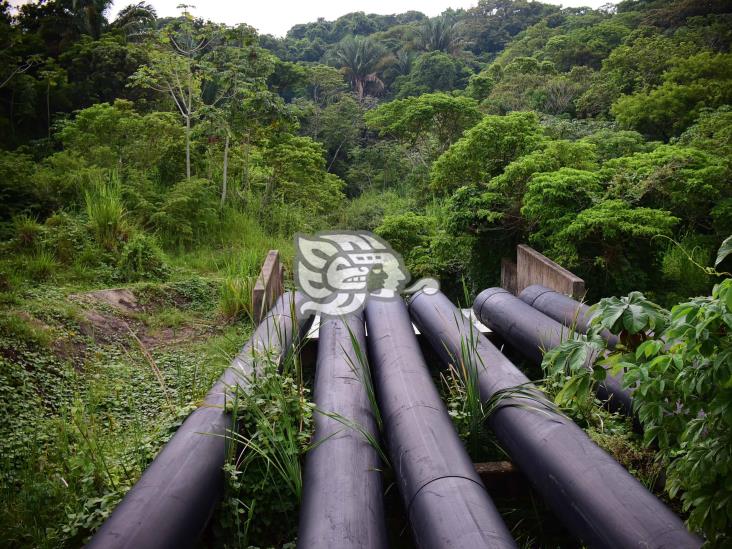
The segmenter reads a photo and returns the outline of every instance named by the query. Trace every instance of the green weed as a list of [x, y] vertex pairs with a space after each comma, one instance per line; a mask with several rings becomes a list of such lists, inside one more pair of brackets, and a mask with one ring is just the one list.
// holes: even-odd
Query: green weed
[[169, 276], [170, 270], [163, 254], [154, 237], [141, 232], [133, 235], [124, 245], [121, 251], [117, 265], [118, 273], [122, 279], [133, 282], [145, 279], [156, 280], [164, 280]]
[[[203, 397], [229, 361], [231, 354], [246, 336], [247, 326], [233, 326], [201, 343], [189, 344], [174, 349], [150, 350], [128, 345], [100, 345], [80, 333], [78, 305], [66, 298], [66, 292], [46, 286], [24, 290], [24, 308], [35, 320], [11, 312], [0, 314], [0, 396], [5, 420], [0, 424], [0, 530], [7, 545], [48, 548], [81, 546], [110, 513], [191, 410], [191, 406]], [[182, 317], [209, 314], [214, 302], [209, 298], [207, 309], [202, 296], [213, 285], [181, 280], [179, 287], [166, 289], [178, 300], [183, 292], [200, 300], [195, 312], [181, 311]], [[56, 354], [57, 341], [66, 341], [83, 351], [83, 357], [72, 362]], [[160, 321], [179, 322], [171, 307], [160, 312]]]
[[280, 363], [267, 353], [256, 356], [253, 373], [242, 378], [240, 386], [236, 387], [229, 407], [232, 413], [232, 428], [229, 447], [233, 459], [225, 469], [228, 478], [227, 493], [221, 518], [224, 528], [235, 532], [239, 545], [245, 547], [252, 543], [280, 544], [294, 537], [296, 522], [291, 518], [296, 515], [302, 492], [302, 459], [309, 447], [312, 430], [312, 417], [314, 406], [309, 400], [309, 392], [298, 380], [297, 359], [292, 355], [286, 357], [280, 370]]

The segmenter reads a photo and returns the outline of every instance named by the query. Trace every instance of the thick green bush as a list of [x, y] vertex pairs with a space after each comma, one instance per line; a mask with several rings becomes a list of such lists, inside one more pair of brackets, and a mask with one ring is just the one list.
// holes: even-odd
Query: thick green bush
[[77, 260], [84, 249], [93, 245], [90, 233], [82, 218], [74, 216], [67, 212], [60, 211], [55, 213], [46, 220], [43, 244], [47, 249], [53, 253], [57, 260], [63, 264], [70, 264]]
[[475, 126], [465, 132], [464, 136], [456, 142], [433, 163], [431, 170], [431, 183], [434, 190], [443, 193], [471, 183], [485, 183], [491, 178], [500, 174], [511, 161], [535, 149], [541, 141], [543, 136], [536, 113], [527, 112], [517, 112], [504, 116], [487, 116]]
[[135, 233], [125, 244], [121, 251], [117, 268], [120, 277], [127, 281], [152, 280], [161, 280], [166, 279], [170, 271], [163, 253], [160, 249], [154, 237], [143, 233]]
[[160, 209], [152, 217], [152, 221], [161, 232], [166, 243], [182, 246], [190, 246], [198, 239], [210, 232], [214, 232], [219, 223], [218, 209], [219, 205], [219, 199], [216, 186], [210, 180], [199, 178], [191, 178], [180, 182], [173, 186], [166, 194]]
[[[561, 378], [564, 387], [557, 396], [558, 403], [571, 409], [574, 403], [585, 401], [594, 391], [594, 384], [604, 379], [607, 370], [596, 366], [593, 374], [583, 366], [589, 352], [602, 354], [606, 350], [604, 340], [598, 336], [604, 329], [620, 336], [620, 345], [600, 363], [616, 374], [622, 372], [624, 388], [632, 391], [634, 410], [643, 427], [645, 445], [658, 447], [658, 457], [666, 468], [666, 490], [671, 498], [679, 497], [685, 511], [689, 512], [688, 524], [691, 528], [703, 532], [712, 546], [725, 548], [730, 541], [729, 533], [732, 527], [732, 375], [732, 278], [727, 278], [714, 286], [710, 295], [696, 298], [677, 304], [669, 311], [651, 302], [638, 291], [621, 298], [614, 297], [602, 299], [594, 308], [589, 336], [568, 341], [546, 354], [543, 366], [553, 379]], [[717, 268], [732, 252], [732, 237], [725, 240], [717, 259]], [[728, 274], [705, 269], [717, 276]]]

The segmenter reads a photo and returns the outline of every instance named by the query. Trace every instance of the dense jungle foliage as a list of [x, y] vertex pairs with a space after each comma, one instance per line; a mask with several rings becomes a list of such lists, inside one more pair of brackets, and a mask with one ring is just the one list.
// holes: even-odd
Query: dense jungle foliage
[[[386, 16], [361, 12], [295, 26], [282, 38], [259, 34], [247, 24], [224, 25], [198, 19], [186, 6], [177, 18], [159, 18], [150, 4], [132, 4], [110, 20], [108, 0], [41, 0], [14, 8], [0, 0], [0, 410], [9, 421], [0, 426], [0, 536], [12, 546], [77, 546], [98, 527], [192, 405], [199, 401], [249, 330], [250, 298], [252, 280], [268, 248], [279, 248], [289, 269], [294, 233], [336, 228], [373, 230], [402, 253], [413, 277], [434, 276], [453, 297], [499, 283], [501, 258], [513, 256], [516, 244], [527, 243], [585, 279], [591, 300], [636, 291], [663, 307], [665, 332], [657, 330], [655, 339], [684, 337], [674, 304], [712, 292], [731, 260], [705, 270], [732, 229], [732, 5], [726, 0], [626, 0], [597, 9], [567, 8], [526, 0], [479, 0], [475, 7], [429, 18], [418, 11]], [[692, 307], [727, 306], [717, 317], [716, 348], [729, 365], [730, 295], [728, 284]], [[707, 516], [692, 513], [692, 526], [712, 539], [732, 523], [729, 487], [726, 504]], [[88, 291], [124, 285], [135, 289], [136, 303], [92, 303]], [[693, 446], [675, 425], [674, 440], [659, 443], [668, 463]], [[289, 384], [281, 399], [309, 421], [310, 411]], [[729, 419], [729, 366], [712, 380], [726, 391], [721, 401]], [[657, 342], [636, 349], [649, 360], [669, 355]], [[683, 500], [690, 513], [710, 501]], [[694, 489], [674, 480], [673, 495]], [[692, 348], [680, 360], [700, 361]], [[232, 498], [235, 516], [248, 512]]]

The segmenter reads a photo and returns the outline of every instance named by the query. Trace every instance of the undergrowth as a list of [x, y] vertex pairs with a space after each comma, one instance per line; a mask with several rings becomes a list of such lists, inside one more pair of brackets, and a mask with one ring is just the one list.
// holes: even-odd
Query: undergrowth
[[[79, 547], [111, 512], [191, 410], [205, 395], [246, 336], [247, 325], [239, 324], [215, 331], [205, 343], [190, 341], [152, 347], [136, 342], [130, 333], [118, 330], [110, 340], [98, 340], [88, 331], [85, 313], [88, 306], [69, 299], [67, 290], [51, 286], [29, 287], [20, 279], [7, 292], [16, 299], [7, 299], [0, 315], [0, 412], [4, 419], [0, 426], [0, 536], [5, 547]], [[124, 316], [106, 307], [97, 311], [120, 319], [129, 325], [131, 331], [154, 339], [156, 330], [187, 329], [207, 332], [216, 314], [216, 283], [197, 276], [162, 286], [148, 283], [134, 290], [148, 312]]]
[[229, 405], [232, 416], [232, 429], [228, 442], [230, 459], [224, 468], [227, 480], [225, 496], [219, 514], [220, 535], [240, 547], [259, 546], [281, 546], [296, 537], [297, 520], [303, 480], [302, 465], [312, 437], [314, 404], [309, 399], [309, 391], [302, 382], [296, 353], [290, 353], [281, 361], [266, 353], [256, 354], [251, 373], [242, 374]]

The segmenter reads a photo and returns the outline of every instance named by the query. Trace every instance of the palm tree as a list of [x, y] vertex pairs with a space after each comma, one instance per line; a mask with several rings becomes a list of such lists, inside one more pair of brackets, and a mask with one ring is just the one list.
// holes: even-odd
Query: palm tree
[[116, 18], [110, 27], [114, 29], [118, 29], [122, 31], [128, 36], [139, 36], [145, 34], [146, 31], [153, 28], [156, 18], [156, 12], [153, 6], [144, 2], [140, 2], [136, 4], [130, 4], [119, 12]]
[[105, 15], [113, 4], [113, 0], [73, 0], [72, 5], [77, 24], [81, 32], [91, 35], [96, 41], [107, 27], [120, 29], [129, 35], [138, 34], [146, 27], [150, 26], [155, 20], [156, 14], [155, 9], [150, 5], [143, 2], [132, 4], [121, 10], [114, 22], [110, 26]]
[[462, 39], [460, 36], [458, 24], [452, 18], [445, 16], [440, 16], [426, 20], [421, 27], [418, 38], [418, 46], [427, 51], [443, 51], [449, 53], [453, 53], [459, 48], [462, 43]]
[[387, 60], [386, 51], [382, 46], [367, 37], [349, 35], [342, 39], [333, 50], [331, 57], [335, 65], [339, 67], [348, 79], [359, 100], [363, 100], [368, 88], [374, 95], [384, 90], [384, 83], [378, 75]]
[[100, 37], [103, 29], [107, 23], [105, 14], [113, 4], [113, 0], [73, 0], [72, 5], [74, 13], [78, 21], [78, 25], [81, 31], [90, 35], [96, 40]]
[[400, 49], [394, 55], [394, 61], [393, 66], [394, 72], [400, 75], [407, 75], [411, 71], [415, 56], [414, 52], [408, 50]]

